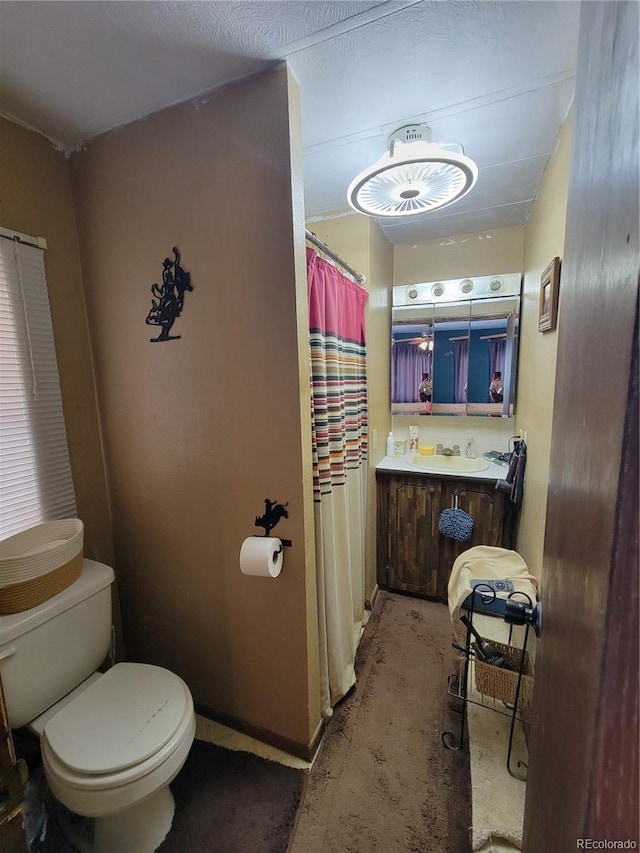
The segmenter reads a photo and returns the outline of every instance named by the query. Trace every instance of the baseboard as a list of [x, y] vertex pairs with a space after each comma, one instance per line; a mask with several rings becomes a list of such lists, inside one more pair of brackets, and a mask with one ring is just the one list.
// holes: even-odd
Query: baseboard
[[301, 743], [251, 723], [241, 718], [199, 702], [194, 702], [195, 712], [208, 719], [226, 726], [263, 742], [269, 745], [309, 762], [313, 760], [318, 748], [326, 725], [323, 719], [319, 724], [309, 744]]
[[372, 611], [375, 605], [376, 600], [378, 596], [379, 591], [379, 587], [377, 582], [372, 592], [370, 598], [365, 598], [365, 609]]
[[311, 740], [309, 747], [310, 756], [309, 761], [313, 761], [318, 750], [327, 724], [326, 719], [321, 719]]

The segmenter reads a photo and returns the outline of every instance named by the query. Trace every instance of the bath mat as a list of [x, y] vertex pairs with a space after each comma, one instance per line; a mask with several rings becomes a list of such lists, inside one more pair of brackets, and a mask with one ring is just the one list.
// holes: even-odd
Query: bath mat
[[187, 762], [171, 786], [176, 802], [176, 811], [172, 828], [157, 853], [211, 853], [285, 853], [300, 801], [305, 772], [264, 759], [250, 753], [229, 750], [203, 741], [194, 741]]
[[[522, 838], [526, 784], [510, 775], [506, 766], [510, 721], [508, 717], [469, 703], [468, 708], [468, 720], [472, 797], [472, 850], [482, 851], [488, 843], [510, 845], [518, 851], [522, 846]], [[517, 724], [514, 734], [514, 743], [511, 766], [517, 768], [518, 759], [526, 760], [526, 748], [521, 727]], [[478, 701], [481, 697], [474, 692], [472, 697]]]

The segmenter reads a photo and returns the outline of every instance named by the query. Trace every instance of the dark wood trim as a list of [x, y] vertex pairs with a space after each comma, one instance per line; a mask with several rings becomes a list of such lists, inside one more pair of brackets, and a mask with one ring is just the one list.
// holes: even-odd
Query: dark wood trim
[[588, 837], [600, 843], [630, 840], [638, 845], [638, 531], [637, 400], [633, 376], [637, 369], [637, 315], [640, 274], [639, 245], [639, 6], [637, 2], [595, 2], [582, 2], [576, 86], [574, 134], [558, 317], [558, 347], [542, 582], [543, 626], [537, 649], [522, 853], [567, 853]]
[[639, 481], [638, 348], [638, 322], [636, 318], [636, 327], [629, 397], [630, 405], [625, 435], [609, 592], [609, 597], [601, 680], [600, 703], [598, 710], [591, 789], [589, 793], [586, 835], [591, 838], [640, 840], [638, 831], [639, 775], [639, 705], [638, 656], [640, 599], [639, 590]]
[[199, 702], [194, 702], [195, 710], [197, 714], [261, 741], [267, 744], [306, 761], [312, 762], [319, 747], [326, 725], [324, 719], [320, 722], [309, 744], [303, 744], [268, 730], [228, 713]]

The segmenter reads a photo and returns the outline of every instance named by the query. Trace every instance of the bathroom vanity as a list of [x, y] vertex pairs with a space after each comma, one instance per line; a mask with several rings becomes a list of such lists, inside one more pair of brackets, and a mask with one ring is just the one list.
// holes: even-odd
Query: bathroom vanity
[[[408, 463], [405, 457], [385, 457], [376, 468], [377, 494], [377, 582], [380, 587], [446, 602], [449, 575], [454, 561], [460, 553], [478, 544], [514, 548], [516, 543], [509, 541], [509, 494], [495, 489], [496, 480], [505, 478], [506, 468], [491, 462], [485, 470], [448, 473], [419, 468]], [[468, 513], [474, 521], [472, 538], [464, 543], [443, 536], [437, 529], [441, 511], [455, 506], [456, 498], [458, 507]], [[441, 457], [433, 457], [436, 465]]]

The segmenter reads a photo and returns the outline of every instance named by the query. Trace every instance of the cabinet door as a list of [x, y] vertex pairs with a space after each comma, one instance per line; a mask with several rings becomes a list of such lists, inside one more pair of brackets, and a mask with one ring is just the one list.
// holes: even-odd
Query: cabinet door
[[458, 507], [468, 513], [474, 521], [472, 538], [466, 542], [460, 542], [441, 535], [441, 570], [438, 585], [438, 595], [441, 600], [447, 601], [447, 585], [453, 563], [459, 554], [476, 545], [486, 545], [503, 547], [504, 507], [505, 493], [495, 490], [494, 484], [475, 481], [459, 481], [453, 480], [445, 482], [443, 494], [443, 509], [455, 506], [455, 497], [458, 496]]
[[440, 510], [441, 494], [439, 481], [421, 477], [417, 478], [394, 478], [389, 487], [389, 519], [391, 530], [391, 542], [388, 581], [390, 588], [436, 598], [438, 593], [439, 548], [437, 527]]

